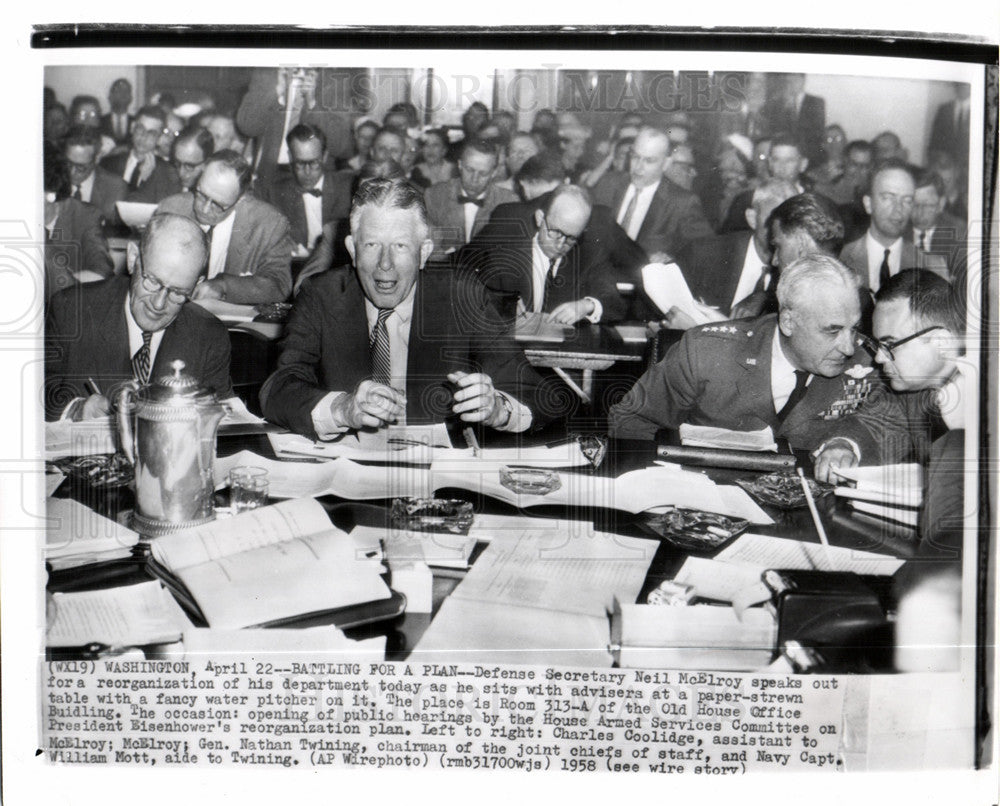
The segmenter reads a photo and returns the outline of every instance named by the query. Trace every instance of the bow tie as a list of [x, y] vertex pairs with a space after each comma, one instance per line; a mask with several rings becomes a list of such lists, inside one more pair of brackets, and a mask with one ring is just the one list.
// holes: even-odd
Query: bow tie
[[312, 188], [302, 191], [302, 195], [310, 195], [316, 197], [322, 197], [322, 190], [317, 188]]
[[482, 207], [484, 203], [484, 198], [474, 198], [462, 195], [458, 195], [458, 203], [462, 205], [467, 204], [473, 204], [477, 206]]

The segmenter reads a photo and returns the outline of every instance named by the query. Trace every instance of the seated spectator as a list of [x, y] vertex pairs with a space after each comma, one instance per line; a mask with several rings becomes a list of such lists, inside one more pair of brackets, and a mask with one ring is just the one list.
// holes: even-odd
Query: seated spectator
[[695, 163], [693, 150], [687, 144], [675, 144], [672, 149], [664, 168], [664, 175], [671, 181], [682, 188], [689, 191], [693, 189], [694, 181], [698, 174]]
[[128, 112], [133, 100], [132, 84], [123, 77], [115, 80], [110, 86], [108, 96], [110, 107], [109, 112], [102, 116], [100, 122], [101, 133], [112, 138], [117, 146], [129, 146], [132, 133], [132, 125], [135, 119]]
[[155, 106], [146, 106], [140, 109], [132, 123], [130, 136], [131, 147], [126, 151], [111, 154], [100, 162], [103, 168], [123, 178], [130, 188], [126, 200], [147, 203], [157, 203], [180, 190], [180, 180], [173, 166], [155, 155], [155, 146], [167, 123], [162, 110]]
[[64, 142], [63, 155], [69, 168], [70, 195], [77, 200], [91, 204], [99, 210], [103, 223], [112, 223], [118, 220], [116, 202], [125, 198], [129, 189], [123, 179], [97, 165], [100, 135], [95, 127], [86, 127], [77, 125], [71, 128]]
[[183, 192], [188, 192], [192, 191], [204, 168], [205, 162], [215, 151], [213, 137], [207, 129], [199, 127], [190, 127], [183, 130], [174, 142], [172, 154], [172, 163], [177, 171]]
[[965, 222], [946, 211], [946, 188], [943, 179], [933, 171], [923, 171], [916, 177], [913, 210], [911, 218], [912, 230], [910, 237], [915, 247], [921, 252], [938, 254], [944, 258], [951, 277], [955, 276], [968, 259]]
[[566, 182], [566, 172], [560, 156], [552, 152], [544, 152], [528, 159], [522, 166], [515, 178], [515, 184], [524, 200], [530, 202], [552, 191], [557, 187]]
[[59, 148], [70, 127], [70, 120], [66, 108], [63, 104], [56, 102], [47, 108], [44, 113], [43, 124], [43, 137], [45, 142]]
[[98, 145], [97, 160], [101, 159], [115, 149], [116, 145], [114, 139], [100, 132], [101, 107], [97, 98], [90, 95], [77, 95], [72, 100], [69, 111], [71, 126], [77, 126], [84, 127], [92, 132]]
[[518, 189], [515, 178], [527, 160], [539, 153], [539, 147], [532, 135], [526, 132], [516, 132], [510, 137], [507, 149], [506, 166], [508, 174], [506, 179], [495, 182], [496, 186], [517, 193]]
[[375, 137], [379, 130], [378, 123], [368, 118], [362, 118], [354, 124], [354, 140], [355, 154], [348, 161], [348, 167], [355, 171], [359, 171], [361, 167], [369, 158], [370, 150]]
[[178, 116], [170, 111], [165, 114], [165, 125], [159, 137], [158, 137], [154, 151], [158, 158], [169, 161], [171, 158], [173, 144], [180, 132], [184, 126], [183, 120]]
[[448, 144], [445, 132], [440, 129], [432, 129], [424, 132], [421, 150], [421, 159], [414, 167], [411, 176], [411, 181], [424, 188], [447, 181], [455, 175], [455, 166], [445, 159]]
[[[800, 193], [811, 189], [811, 183], [804, 173], [809, 164], [798, 143], [792, 136], [778, 134], [771, 138], [769, 147], [767, 163], [767, 174], [772, 178], [791, 184]], [[735, 197], [720, 229], [721, 233], [747, 228], [745, 211], [750, 205], [752, 191], [748, 190]]]

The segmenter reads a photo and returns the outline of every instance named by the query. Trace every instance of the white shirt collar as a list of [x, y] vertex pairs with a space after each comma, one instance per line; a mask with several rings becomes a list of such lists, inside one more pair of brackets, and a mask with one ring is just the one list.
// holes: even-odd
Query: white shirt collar
[[[407, 295], [393, 310], [393, 315], [398, 317], [401, 322], [408, 323], [412, 318], [414, 306], [417, 283], [415, 282]], [[365, 296], [364, 300], [369, 334], [375, 325], [378, 319], [379, 309]]]
[[[124, 308], [128, 336], [130, 360], [143, 345], [143, 331], [134, 319], [130, 308], [131, 288], [125, 297]], [[152, 367], [166, 327], [153, 333], [150, 345], [150, 367]]]

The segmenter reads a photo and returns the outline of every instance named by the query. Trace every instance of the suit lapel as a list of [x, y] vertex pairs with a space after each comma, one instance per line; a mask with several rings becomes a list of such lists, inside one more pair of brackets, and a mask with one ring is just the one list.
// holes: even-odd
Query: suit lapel
[[664, 195], [666, 190], [664, 182], [666, 180], [661, 180], [652, 198], [648, 209], [643, 219], [642, 224], [638, 233], [637, 241], [645, 239], [651, 232], [655, 232], [658, 228], [664, 213], [665, 203]]
[[233, 214], [234, 218], [228, 246], [224, 268], [224, 273], [239, 275], [239, 267], [248, 265], [247, 254], [249, 247], [250, 240], [253, 235], [248, 224], [244, 197], [239, 201]]
[[123, 309], [128, 291], [128, 282], [124, 282], [117, 292], [106, 297], [107, 305], [101, 309], [93, 310], [91, 314], [94, 324], [94, 332], [99, 334], [114, 372], [127, 376], [132, 374], [131, 354], [128, 336], [128, 331]]

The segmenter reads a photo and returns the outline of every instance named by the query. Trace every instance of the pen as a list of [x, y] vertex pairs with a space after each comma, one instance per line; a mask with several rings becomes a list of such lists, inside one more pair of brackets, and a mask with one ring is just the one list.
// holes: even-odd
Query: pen
[[804, 474], [803, 469], [799, 467], [797, 472], [806, 497], [806, 501], [821, 541], [829, 568], [833, 570], [833, 563], [830, 554], [830, 547], [826, 533], [821, 521], [809, 486]]
[[85, 384], [85, 385], [92, 395], [102, 395], [100, 389], [94, 380], [89, 376]]
[[463, 430], [463, 436], [468, 447], [471, 448], [475, 457], [479, 457], [480, 453], [480, 447], [475, 435], [473, 428], [470, 426], [466, 426]]

